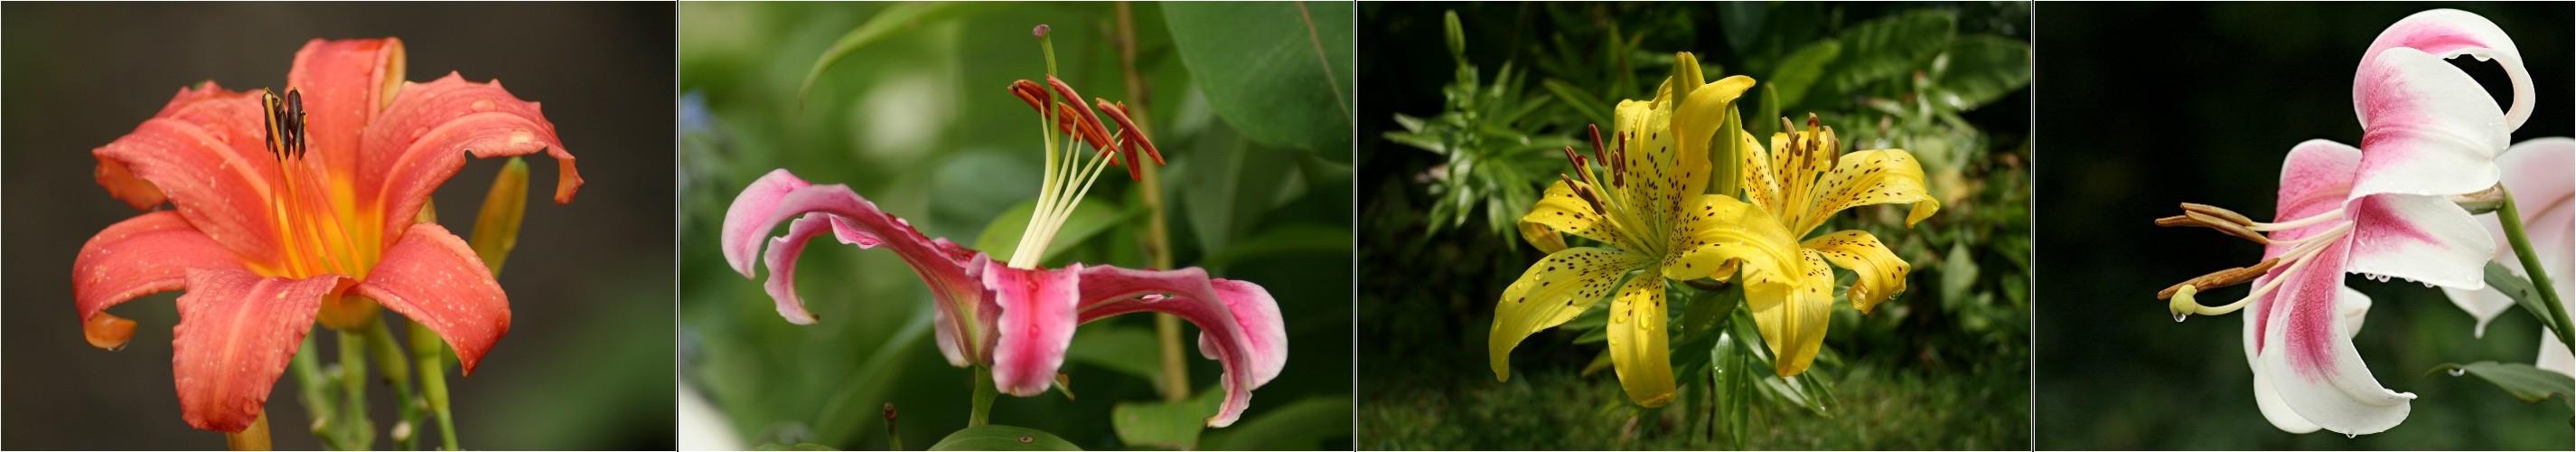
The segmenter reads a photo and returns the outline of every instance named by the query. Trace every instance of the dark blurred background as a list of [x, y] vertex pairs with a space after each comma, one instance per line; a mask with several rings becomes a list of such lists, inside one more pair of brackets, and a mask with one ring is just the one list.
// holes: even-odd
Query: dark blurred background
[[[2029, 4], [2018, 2], [1730, 2], [1486, 3], [1368, 3], [1360, 8], [1363, 91], [1358, 139], [1360, 219], [1360, 448], [1365, 449], [1723, 449], [1706, 424], [1712, 410], [1688, 400], [1656, 409], [1637, 408], [1599, 358], [1607, 347], [1571, 324], [1531, 335], [1512, 352], [1512, 381], [1498, 383], [1489, 368], [1486, 340], [1500, 291], [1542, 256], [1511, 228], [1543, 187], [1569, 168], [1559, 147], [1589, 148], [1579, 135], [1587, 123], [1609, 128], [1611, 107], [1623, 99], [1650, 100], [1681, 50], [1695, 53], [1709, 79], [1748, 74], [1761, 84], [1737, 105], [1747, 130], [1767, 143], [1780, 118], [1817, 114], [1840, 133], [1846, 151], [1905, 148], [1921, 160], [1941, 212], [1912, 229], [1902, 225], [1903, 206], [1866, 206], [1845, 211], [1814, 234], [1854, 228], [1872, 231], [1914, 267], [1907, 293], [1864, 317], [1840, 300], [1813, 376], [1828, 383], [1840, 403], [1820, 414], [1783, 403], [1754, 403], [1744, 446], [1753, 449], [2019, 449], [2028, 447], [2028, 241]], [[1705, 388], [1708, 374], [1684, 371], [1712, 353], [1675, 341], [1676, 379]], [[1457, 44], [1444, 39], [1444, 13], [1454, 9], [1464, 28]], [[1837, 296], [1852, 277], [1838, 269]], [[1449, 45], [1463, 45], [1464, 62], [1454, 58]]]
[[[1261, 285], [1277, 300], [1291, 345], [1285, 369], [1256, 391], [1237, 425], [1199, 429], [1211, 406], [1166, 403], [1156, 389], [1159, 356], [1152, 316], [1119, 316], [1079, 326], [1063, 367], [1078, 399], [1052, 392], [1031, 397], [1000, 396], [991, 406], [991, 423], [1042, 430], [1088, 449], [1333, 450], [1351, 447], [1351, 176], [1348, 113], [1338, 109], [1328, 88], [1350, 93], [1350, 3], [1129, 3], [1125, 22], [1113, 3], [683, 3], [681, 79], [684, 101], [681, 255], [682, 381], [689, 401], [680, 417], [685, 446], [745, 448], [810, 444], [853, 451], [889, 447], [882, 407], [895, 407], [903, 448], [922, 450], [963, 427], [969, 411], [971, 370], [947, 364], [929, 330], [930, 293], [895, 254], [821, 241], [809, 244], [799, 263], [798, 292], [819, 322], [800, 326], [781, 320], [759, 279], [748, 279], [728, 268], [715, 239], [727, 207], [747, 183], [782, 167], [816, 184], [843, 184], [932, 237], [945, 237], [990, 253], [1013, 242], [1026, 219], [1003, 213], [1034, 202], [1044, 164], [1034, 111], [1004, 89], [1015, 79], [1043, 80], [1048, 68], [1030, 28], [1049, 24], [1061, 79], [1087, 96], [1123, 101], [1136, 110], [1168, 162], [1160, 179], [1175, 264]], [[1142, 187], [1113, 168], [1101, 176], [1055, 245], [1068, 250], [1044, 262], [1146, 267]], [[1183, 343], [1190, 395], [1218, 394], [1219, 365]], [[1338, 86], [1313, 76], [1275, 87], [1229, 83], [1245, 73], [1312, 70], [1329, 60]], [[1116, 38], [1133, 35], [1138, 92], [1127, 87]], [[1280, 142], [1250, 131], [1298, 126], [1287, 118], [1329, 118]], [[835, 64], [814, 73], [818, 58], [848, 35], [861, 43]], [[1211, 56], [1266, 60], [1209, 65]], [[1197, 329], [1182, 321], [1182, 341], [1196, 341]], [[817, 74], [810, 93], [798, 92], [808, 73]]]
[[[2483, 380], [2432, 373], [2434, 364], [2482, 361], [2531, 362], [2541, 330], [2529, 315], [2508, 312], [2487, 327], [2483, 340], [2472, 336], [2474, 321], [2433, 288], [2350, 277], [2347, 283], [2374, 297], [2373, 310], [2354, 342], [2382, 385], [2419, 395], [2406, 422], [2389, 431], [2352, 439], [2328, 432], [2292, 436], [2269, 426], [2256, 407], [2241, 342], [2243, 313], [2173, 322], [2155, 291], [2200, 274], [2255, 262], [2259, 247], [2204, 230], [2155, 228], [2152, 219], [2177, 212], [2179, 202], [2207, 203], [2270, 219], [2282, 156], [2299, 141], [2322, 138], [2355, 145], [2362, 135], [2351, 108], [2351, 76], [2369, 42], [2391, 23], [2423, 9], [2458, 8], [2490, 18], [2514, 38], [2533, 78], [2538, 101], [2529, 122], [2513, 134], [2514, 141], [2571, 133], [2569, 3], [2047, 3], [2038, 10], [2038, 139], [2041, 145], [2038, 207], [2041, 243], [2037, 315], [2039, 449], [2570, 449], [2570, 413], [2563, 400], [2522, 404]], [[2500, 67], [2455, 59], [2503, 102], [2511, 95]], [[2247, 292], [2234, 287], [2202, 296], [2206, 304], [2228, 303]]]
[[[133, 130], [185, 86], [209, 79], [235, 90], [282, 86], [296, 51], [307, 39], [397, 36], [407, 46], [407, 79], [424, 82], [457, 70], [471, 81], [501, 79], [515, 96], [540, 102], [588, 181], [573, 204], [558, 206], [548, 200], [555, 173], [551, 159], [533, 158], [530, 197], [520, 239], [499, 282], [512, 296], [513, 328], [470, 378], [448, 378], [460, 441], [468, 449], [663, 449], [672, 444], [672, 265], [673, 5], [666, 3], [296, 3], [88, 4], [11, 2], [5, 8], [5, 114], [6, 234], [6, 328], [5, 447], [12, 449], [153, 449], [222, 447], [221, 435], [191, 429], [181, 419], [171, 377], [170, 328], [176, 321], [173, 293], [147, 297], [113, 309], [141, 326], [125, 351], [100, 351], [85, 344], [72, 304], [69, 270], [80, 245], [104, 227], [137, 214], [94, 184], [90, 150]], [[468, 226], [501, 160], [470, 161], [436, 196], [439, 215], [452, 230]], [[282, 449], [318, 449], [291, 377], [282, 379], [268, 403], [275, 445]], [[375, 384], [369, 405], [378, 428], [395, 420], [392, 389]], [[318, 333], [321, 351], [336, 350], [330, 335]]]

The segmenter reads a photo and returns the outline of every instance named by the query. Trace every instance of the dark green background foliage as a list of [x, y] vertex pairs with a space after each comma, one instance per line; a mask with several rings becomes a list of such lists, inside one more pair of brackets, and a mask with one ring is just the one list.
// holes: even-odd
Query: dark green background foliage
[[[786, 168], [815, 183], [843, 183], [933, 237], [948, 237], [993, 253], [1013, 239], [1024, 218], [996, 219], [1035, 198], [1042, 165], [1036, 115], [1004, 88], [1015, 79], [1043, 80], [1046, 68], [1031, 26], [1051, 24], [1062, 78], [1088, 96], [1122, 100], [1142, 113], [1169, 164], [1162, 173], [1176, 262], [1263, 285], [1279, 302], [1292, 346], [1285, 372], [1255, 393], [1250, 410], [1232, 428], [1201, 430], [1194, 427], [1214, 409], [1207, 397], [1183, 407], [1164, 406], [1154, 389], [1157, 353], [1150, 316], [1124, 316], [1081, 326], [1065, 366], [1078, 400], [1056, 394], [999, 398], [992, 407], [993, 423], [1044, 430], [1083, 448], [1151, 448], [1179, 443], [1217, 449], [1340, 449], [1350, 445], [1350, 164], [1347, 149], [1351, 80], [1348, 3], [1258, 4], [1134, 4], [1137, 73], [1149, 92], [1127, 90], [1114, 40], [1119, 22], [1113, 4], [724, 4], [684, 3], [681, 245], [682, 385], [730, 421], [714, 427], [744, 445], [815, 443], [838, 448], [885, 448], [888, 439], [879, 410], [893, 403], [905, 448], [927, 448], [965, 425], [971, 371], [947, 365], [930, 337], [930, 294], [894, 254], [817, 242], [804, 254], [798, 288], [820, 323], [800, 327], [781, 320], [758, 282], [727, 268], [715, 238], [725, 207], [745, 184], [774, 168]], [[1141, 188], [1115, 169], [1103, 176], [1056, 245], [1069, 250], [1046, 262], [1147, 267]], [[1185, 327], [1183, 343], [1195, 394], [1215, 394], [1220, 366], [1195, 353], [1196, 328]], [[835, 42], [854, 32], [861, 43], [819, 73], [810, 70]], [[800, 99], [799, 83], [810, 71], [819, 77]], [[1252, 70], [1334, 76], [1271, 77]]]
[[[1513, 352], [1513, 381], [1497, 383], [1488, 368], [1486, 341], [1495, 300], [1504, 286], [1542, 256], [1510, 229], [1542, 187], [1568, 168], [1557, 149], [1576, 142], [1585, 124], [1607, 123], [1618, 99], [1649, 99], [1679, 50], [1696, 53], [1710, 79], [1744, 73], [1762, 83], [1740, 105], [1746, 127], [1766, 142], [1782, 116], [1819, 115], [1842, 135], [1847, 149], [1904, 148], [1921, 158], [1942, 212], [1910, 230], [1902, 226], [1903, 206], [1859, 207], [1819, 230], [1864, 229], [1877, 234], [1914, 266], [1909, 292], [1865, 317], [1838, 301], [1825, 355], [1810, 375], [1833, 388], [1835, 402], [1820, 414], [1769, 391], [1758, 394], [1783, 403], [1752, 403], [1744, 447], [1799, 449], [2011, 449], [2027, 447], [2028, 327], [2028, 5], [2019, 3], [1830, 4], [1808, 3], [1534, 4], [1363, 4], [1359, 40], [1371, 44], [1360, 68], [1370, 94], [1360, 116], [1361, 271], [1361, 448], [1395, 449], [1713, 448], [1732, 444], [1712, 421], [1707, 369], [1709, 342], [1675, 342], [1674, 357], [1685, 386], [1681, 401], [1658, 409], [1635, 408], [1609, 373], [1587, 368], [1606, 347], [1571, 326], [1533, 335]], [[1444, 37], [1443, 13], [1454, 8], [1464, 33]], [[1676, 313], [1711, 299], [1673, 303]]]
[[[2321, 4], [2049, 4], [2039, 8], [2039, 130], [2049, 154], [2041, 161], [2039, 224], [2044, 225], [2038, 330], [2038, 443], [2042, 449], [2570, 449], [2570, 412], [2562, 401], [2523, 404], [2485, 381], [2434, 374], [2436, 364], [2480, 361], [2531, 362], [2541, 335], [2534, 318], [2514, 310], [2493, 321], [2482, 339], [2472, 336], [2473, 320], [2433, 288], [2352, 277], [2347, 282], [2373, 297], [2373, 310], [2354, 342], [2382, 385], [2419, 395], [2406, 422], [2387, 432], [2351, 439], [2327, 432], [2293, 436], [2269, 426], [2256, 407], [2241, 342], [2243, 314], [2172, 321], [2155, 291], [2200, 274], [2255, 262], [2259, 247], [2204, 230], [2155, 228], [2152, 219], [2177, 212], [2177, 202], [2209, 203], [2270, 219], [2281, 158], [2294, 144], [2312, 138], [2358, 144], [2361, 133], [2352, 113], [2350, 77], [2368, 43], [2386, 26], [2419, 10], [2447, 7], [2478, 13], [2498, 23], [2519, 45], [2537, 87], [2535, 112], [2514, 140], [2570, 134], [2570, 6], [2565, 3], [2457, 4], [2403, 3]], [[2502, 101], [2509, 97], [2502, 71], [2491, 64], [2458, 62]], [[2204, 304], [2221, 304], [2246, 294], [2242, 287], [2203, 292]]]
[[[308, 39], [399, 36], [408, 51], [407, 80], [426, 82], [455, 71], [476, 82], [498, 79], [519, 98], [540, 102], [587, 182], [568, 206], [549, 201], [556, 174], [553, 160], [532, 155], [526, 217], [499, 283], [511, 299], [512, 325], [471, 377], [447, 378], [459, 440], [465, 449], [650, 450], [672, 447], [671, 221], [672, 5], [644, 3], [393, 4], [291, 3], [87, 4], [10, 2], [5, 9], [6, 135], [0, 165], [7, 167], [6, 283], [6, 408], [0, 432], [8, 449], [181, 449], [222, 447], [222, 435], [191, 429], [182, 419], [172, 377], [171, 329], [178, 319], [172, 293], [140, 298], [110, 310], [140, 324], [128, 348], [110, 353], [87, 346], [73, 308], [71, 264], [83, 243], [103, 228], [138, 214], [94, 183], [92, 150], [132, 131], [183, 87], [210, 79], [233, 91], [283, 87], [295, 53]], [[434, 195], [443, 226], [465, 236], [503, 160], [471, 160]], [[293, 376], [283, 376], [267, 400], [274, 446], [288, 450], [320, 448]], [[375, 384], [369, 397], [377, 447], [391, 448], [397, 396], [390, 385]], [[304, 352], [336, 362], [336, 334], [317, 325]], [[438, 444], [436, 429], [415, 425], [428, 446]]]

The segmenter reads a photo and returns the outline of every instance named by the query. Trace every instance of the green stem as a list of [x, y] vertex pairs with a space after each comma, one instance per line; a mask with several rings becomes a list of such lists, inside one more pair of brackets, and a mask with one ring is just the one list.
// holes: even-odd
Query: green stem
[[968, 427], [982, 426], [988, 424], [990, 407], [997, 395], [997, 391], [994, 385], [990, 369], [982, 367], [976, 367], [974, 371], [973, 392], [971, 409]]
[[310, 424], [312, 433], [326, 442], [325, 446], [336, 449], [346, 449], [333, 442], [337, 439], [325, 434], [336, 414], [337, 402], [328, 387], [331, 383], [321, 369], [318, 356], [321, 352], [314, 336], [308, 334], [303, 340], [298, 353], [291, 359], [290, 372], [296, 379], [302, 400], [313, 420]]
[[[402, 345], [394, 338], [383, 316], [378, 316], [366, 329], [369, 346], [377, 356], [377, 362], [387, 383], [393, 386], [398, 396], [398, 421], [392, 431], [392, 438], [401, 450], [417, 450], [422, 412], [413, 386], [407, 357]], [[415, 325], [406, 328], [420, 328]]]
[[2515, 202], [2509, 190], [2503, 192], [2503, 201], [2499, 208], [2497, 215], [2522, 267], [2546, 305], [2547, 312], [2557, 326], [2552, 332], [2562, 344], [2576, 349], [2576, 325], [2571, 325], [2569, 314], [2548, 276], [2526, 234]]
[[[1180, 319], [1169, 314], [1156, 313], [1155, 318], [1161, 373], [1159, 392], [1168, 401], [1179, 401], [1189, 398], [1190, 386]], [[1170, 233], [1166, 223], [1167, 211], [1162, 195], [1159, 166], [1143, 165], [1138, 189], [1148, 212], [1145, 250], [1151, 259], [1152, 269], [1168, 269], [1175, 265], [1170, 245]], [[1132, 7], [1129, 2], [1120, 2], [1115, 5], [1118, 47], [1122, 77], [1129, 98], [1136, 101], [1129, 111], [1141, 129], [1151, 124], [1148, 113], [1150, 91], [1135, 64], [1137, 54]], [[1149, 133], [1147, 129], [1137, 133]]]
[[340, 429], [347, 437], [346, 445], [353, 449], [367, 449], [373, 447], [373, 432], [366, 408], [367, 346], [362, 332], [338, 329], [338, 344], [341, 362], [341, 384], [344, 410], [342, 418], [349, 422]]
[[457, 439], [444, 378], [445, 350], [444, 342], [432, 331], [424, 327], [408, 328], [412, 357], [419, 373], [423, 391], [430, 413], [437, 419], [443, 440], [442, 449], [452, 451], [460, 449]]

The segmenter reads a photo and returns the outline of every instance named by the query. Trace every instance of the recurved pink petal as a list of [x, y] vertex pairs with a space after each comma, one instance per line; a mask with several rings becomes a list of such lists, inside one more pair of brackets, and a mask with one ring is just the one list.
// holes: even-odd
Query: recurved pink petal
[[2378, 433], [2399, 424], [2408, 415], [2413, 394], [2391, 391], [2380, 385], [2361, 359], [2350, 338], [2360, 328], [2354, 307], [2368, 304], [2367, 297], [2344, 287], [2341, 268], [2347, 254], [2346, 244], [2327, 245], [2307, 263], [2292, 266], [2274, 277], [2290, 278], [2272, 293], [2265, 312], [2254, 313], [2266, 324], [2264, 342], [2278, 345], [2262, 348], [2257, 368], [2276, 390], [2281, 402], [2299, 417], [2323, 429], [2352, 435]]
[[406, 63], [404, 48], [399, 39], [388, 37], [379, 39], [310, 40], [297, 52], [288, 77], [287, 89], [299, 91], [306, 116], [307, 134], [312, 152], [307, 158], [318, 159], [322, 165], [336, 174], [352, 174], [362, 160], [361, 131], [370, 125], [402, 86]]
[[[517, 99], [497, 82], [471, 83], [453, 72], [444, 77], [428, 83], [407, 83], [372, 121], [364, 124], [356, 183], [362, 193], [373, 193], [366, 201], [382, 208], [385, 230], [398, 230], [412, 223], [419, 208], [437, 188], [464, 166], [467, 153], [477, 158], [518, 156], [543, 151], [557, 161], [559, 171], [554, 201], [568, 204], [582, 182], [571, 155], [557, 137], [554, 126], [542, 115], [538, 103]], [[390, 236], [385, 239], [388, 244], [399, 238]]]
[[[748, 278], [756, 276], [750, 267], [750, 256], [760, 252], [763, 240], [778, 223], [807, 214], [826, 214], [837, 237], [845, 243], [887, 248], [902, 258], [929, 287], [943, 314], [939, 317], [945, 353], [957, 344], [967, 344], [963, 349], [969, 353], [948, 355], [952, 364], [965, 363], [977, 347], [961, 338], [989, 328], [977, 328], [976, 316], [965, 316], [970, 303], [984, 303], [984, 286], [980, 275], [982, 254], [943, 240], [928, 239], [900, 219], [882, 212], [875, 205], [841, 185], [810, 185], [782, 169], [774, 171], [747, 187], [728, 210], [722, 233], [724, 252], [731, 263]], [[793, 272], [795, 260], [801, 253], [777, 254], [769, 264], [774, 275]], [[819, 225], [808, 226], [807, 234], [819, 234]], [[780, 300], [782, 304], [801, 306], [800, 301]]]
[[787, 234], [773, 239], [764, 259], [772, 276], [763, 286], [777, 304], [776, 309], [781, 316], [791, 323], [802, 325], [811, 324], [816, 320], [804, 307], [794, 288], [794, 267], [806, 243], [815, 236], [828, 232], [836, 232], [835, 236], [843, 243], [855, 245], [863, 249], [875, 247], [883, 242], [872, 234], [858, 230], [833, 216], [825, 213], [811, 213], [792, 221]]
[[455, 350], [464, 374], [470, 376], [483, 356], [508, 332], [511, 317], [506, 294], [467, 243], [435, 223], [416, 223], [402, 235], [402, 240], [384, 252], [383, 258], [365, 279], [353, 289], [355, 294], [365, 296], [421, 325], [430, 328]]
[[2444, 287], [2476, 289], [2485, 287], [2484, 264], [2494, 256], [2495, 239], [2464, 210], [2445, 198], [2392, 194], [2383, 194], [2354, 200], [2349, 204], [2348, 213], [2354, 222], [2347, 272], [2406, 279]]
[[99, 164], [96, 175], [101, 186], [138, 209], [148, 209], [166, 200], [197, 230], [255, 265], [274, 265], [282, 261], [270, 210], [272, 181], [277, 180], [277, 162], [265, 151], [261, 100], [256, 93], [234, 93], [208, 82], [180, 92], [169, 105], [128, 134], [92, 151]]
[[[2493, 61], [2505, 70], [2513, 88], [2512, 105], [2505, 114], [2507, 130], [2518, 129], [2527, 119], [2534, 102], [2532, 82], [2512, 39], [2494, 23], [2476, 14], [2454, 9], [2433, 9], [2411, 15], [2384, 29], [2364, 54], [2365, 63], [2384, 50], [2401, 47], [2410, 48], [2444, 59], [2467, 55], [2483, 61]], [[2356, 110], [2367, 124], [2368, 116], [2357, 103]]]
[[2483, 190], [2496, 184], [2499, 171], [2493, 159], [2506, 148], [2510, 131], [2502, 111], [2480, 85], [2466, 73], [2439, 58], [2411, 47], [2386, 48], [2366, 59], [2356, 77], [2353, 96], [2362, 121], [2364, 156], [2350, 198], [2386, 193], [2421, 195], [2455, 195]]
[[1083, 270], [1079, 321], [1086, 322], [1123, 314], [1149, 311], [1172, 314], [1198, 326], [1202, 332], [1200, 343], [1202, 353], [1218, 360], [1225, 371], [1223, 383], [1228, 393], [1218, 412], [1206, 421], [1209, 427], [1225, 427], [1235, 422], [1249, 405], [1250, 392], [1277, 376], [1288, 355], [1285, 331], [1275, 301], [1261, 287], [1245, 282], [1208, 278], [1203, 270], [1197, 268], [1163, 271], [1136, 270], [1099, 265]]
[[983, 285], [999, 308], [998, 317], [993, 324], [995, 334], [991, 358], [994, 384], [1002, 392], [1024, 397], [1038, 395], [1049, 389], [1064, 358], [1076, 325], [1075, 308], [1080, 294], [1082, 265], [1076, 264], [1060, 269], [1018, 269], [988, 259], [982, 273]]
[[783, 168], [771, 171], [747, 186], [729, 206], [720, 231], [722, 251], [728, 262], [737, 272], [748, 278], [756, 276], [753, 258], [760, 253], [764, 240], [776, 225], [771, 215], [788, 194], [811, 185]]
[[[2275, 222], [2286, 222], [2328, 213], [2345, 205], [2348, 200], [2355, 172], [2364, 157], [2360, 149], [2328, 140], [2308, 140], [2297, 145], [2285, 156], [2277, 190]], [[2327, 223], [2273, 232], [2274, 240], [2294, 239], [2330, 229], [2336, 222]], [[2292, 248], [2290, 244], [2267, 245], [2265, 258], [2276, 257]]]
[[173, 358], [175, 380], [184, 420], [197, 429], [239, 433], [262, 414], [270, 391], [299, 347], [322, 300], [344, 279], [333, 274], [300, 280], [261, 277], [242, 270], [207, 269], [187, 271], [187, 291], [177, 299], [179, 322], [174, 329]]

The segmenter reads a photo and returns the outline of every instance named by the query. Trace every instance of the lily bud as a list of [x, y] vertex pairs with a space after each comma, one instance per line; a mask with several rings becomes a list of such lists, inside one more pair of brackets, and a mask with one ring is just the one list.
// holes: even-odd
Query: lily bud
[[513, 157], [502, 168], [489, 190], [476, 219], [469, 245], [479, 259], [497, 275], [510, 251], [514, 248], [524, 217], [529, 168], [521, 158]]

